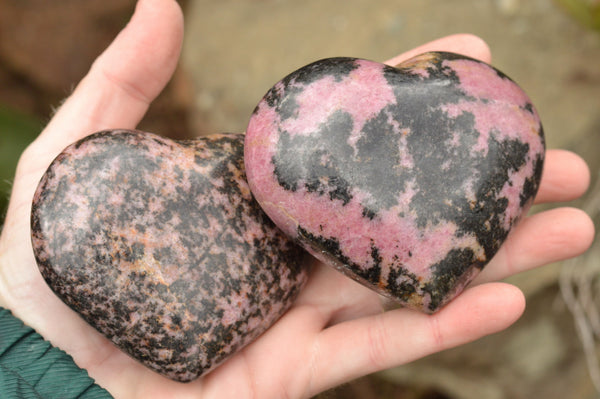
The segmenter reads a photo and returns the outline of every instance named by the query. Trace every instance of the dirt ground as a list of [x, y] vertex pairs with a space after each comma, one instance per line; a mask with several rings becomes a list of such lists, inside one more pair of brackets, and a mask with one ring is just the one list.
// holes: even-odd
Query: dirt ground
[[[549, 148], [568, 148], [581, 154], [589, 162], [595, 181], [600, 170], [600, 33], [585, 29], [550, 0], [304, 0], [188, 0], [183, 2], [186, 18], [186, 38], [180, 66], [172, 82], [152, 108], [140, 128], [179, 138], [224, 131], [242, 132], [255, 105], [270, 86], [291, 71], [320, 58], [346, 55], [382, 61], [432, 39], [453, 33], [468, 32], [484, 38], [493, 50], [493, 64], [519, 83], [530, 95], [542, 118]], [[562, 265], [556, 264], [512, 279], [527, 295], [528, 307], [522, 319], [507, 331], [416, 362], [358, 380], [318, 397], [323, 398], [495, 399], [508, 398], [588, 399], [598, 397], [589, 377], [581, 346], [570, 314], [562, 298], [557, 282]], [[0, 3], [0, 103], [46, 120], [51, 111], [83, 75], [94, 58], [126, 22], [135, 2], [128, 0], [96, 0], [80, 1], [11, 0]]]

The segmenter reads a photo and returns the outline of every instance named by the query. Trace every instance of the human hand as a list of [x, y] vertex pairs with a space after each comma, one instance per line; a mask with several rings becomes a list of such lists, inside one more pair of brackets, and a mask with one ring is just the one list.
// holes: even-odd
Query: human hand
[[[119, 398], [188, 397], [217, 398], [304, 398], [363, 375], [408, 362], [438, 351], [465, 343], [506, 328], [518, 318], [524, 309], [524, 296], [516, 287], [495, 281], [519, 272], [578, 255], [588, 247], [593, 236], [593, 224], [583, 212], [569, 208], [558, 208], [528, 217], [513, 231], [497, 255], [466, 291], [436, 314], [427, 315], [404, 309], [384, 310], [379, 296], [329, 267], [315, 263], [308, 283], [292, 308], [262, 336], [206, 376], [188, 384], [177, 383], [154, 373], [119, 350], [80, 318], [57, 298], [44, 282], [36, 266], [30, 242], [29, 217], [32, 197], [40, 178], [52, 160], [65, 146], [95, 131], [113, 128], [134, 128], [173, 73], [180, 50], [183, 32], [181, 11], [174, 0], [141, 0], [132, 21], [98, 60], [37, 139], [22, 155], [18, 168], [5, 225], [0, 238], [0, 303], [54, 344], [64, 350], [102, 386]], [[589, 172], [580, 157], [566, 151], [549, 150], [536, 203], [567, 201], [580, 196], [588, 186]], [[466, 35], [456, 35], [430, 43], [388, 61], [392, 65], [419, 53], [432, 50], [452, 51], [490, 62], [489, 49], [480, 39]]]

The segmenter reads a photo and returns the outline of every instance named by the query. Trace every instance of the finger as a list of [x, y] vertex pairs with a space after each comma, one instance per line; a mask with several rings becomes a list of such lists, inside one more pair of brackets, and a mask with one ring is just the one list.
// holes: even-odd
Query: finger
[[443, 51], [452, 52], [468, 56], [488, 63], [491, 62], [491, 55], [490, 50], [486, 43], [479, 37], [469, 34], [457, 34], [438, 39], [420, 46], [384, 62], [389, 65], [396, 65], [419, 54], [431, 51]]
[[74, 92], [60, 108], [39, 138], [40, 145], [46, 157], [55, 155], [67, 145], [95, 131], [110, 128], [134, 128], [142, 118], [150, 103], [162, 90], [170, 78], [176, 66], [181, 47], [183, 32], [183, 21], [181, 11], [175, 0], [140, 0], [130, 22], [107, 49], [93, 64], [88, 74], [77, 87]]
[[382, 298], [370, 289], [346, 276], [332, 267], [316, 261], [312, 269], [309, 281], [296, 301], [294, 306], [308, 306], [316, 309], [321, 315], [322, 324], [320, 328], [347, 320], [382, 312]]
[[524, 310], [524, 297], [520, 290], [513, 286], [501, 283], [493, 283], [469, 289], [436, 314], [431, 315], [400, 309], [339, 324], [325, 330], [319, 335], [317, 346], [319, 351], [313, 365], [314, 377], [313, 394], [367, 374], [403, 364], [442, 350], [463, 344], [506, 328], [516, 321]]
[[540, 203], [570, 201], [579, 197], [584, 194], [588, 187], [590, 182], [590, 172], [588, 166], [582, 158], [572, 152], [564, 150], [547, 150], [542, 179], [538, 193], [535, 200], [536, 203]]
[[499, 251], [489, 264], [472, 283], [474, 285], [502, 279], [512, 275], [550, 263], [559, 261], [577, 256], [587, 250], [593, 241], [594, 233], [594, 225], [589, 216], [581, 210], [573, 208], [558, 208], [533, 215], [525, 219], [509, 236]]

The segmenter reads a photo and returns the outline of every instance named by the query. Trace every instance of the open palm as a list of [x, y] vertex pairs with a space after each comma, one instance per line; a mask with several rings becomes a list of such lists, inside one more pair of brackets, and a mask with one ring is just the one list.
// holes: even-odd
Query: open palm
[[[585, 214], [573, 208], [559, 208], [528, 217], [513, 231], [500, 251], [469, 289], [435, 315], [430, 316], [404, 309], [385, 310], [379, 296], [326, 266], [315, 263], [309, 282], [292, 308], [264, 334], [207, 376], [187, 384], [173, 382], [151, 371], [124, 354], [87, 324], [57, 298], [46, 285], [36, 267], [30, 241], [29, 218], [31, 200], [37, 183], [52, 160], [65, 146], [95, 131], [112, 128], [134, 128], [170, 77], [176, 65], [182, 43], [183, 27], [181, 11], [174, 0], [141, 0], [132, 21], [94, 64], [89, 72], [37, 139], [22, 155], [18, 168], [6, 222], [0, 238], [0, 303], [54, 344], [72, 355], [76, 362], [116, 397], [164, 398], [168, 397], [235, 398], [305, 398], [359, 376], [398, 365], [506, 328], [520, 316], [524, 308], [524, 297], [516, 287], [495, 281], [518, 272], [577, 255], [588, 247], [593, 237], [593, 225]], [[537, 202], [566, 201], [579, 197], [587, 187], [590, 173], [580, 157], [566, 151], [549, 150]], [[424, 51], [442, 50], [460, 53], [489, 62], [489, 49], [480, 39], [467, 35], [454, 35], [422, 46], [389, 61], [392, 65]]]

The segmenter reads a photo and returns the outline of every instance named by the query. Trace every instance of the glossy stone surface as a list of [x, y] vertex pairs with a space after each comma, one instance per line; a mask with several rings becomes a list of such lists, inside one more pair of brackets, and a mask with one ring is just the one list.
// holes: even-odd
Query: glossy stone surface
[[459, 293], [494, 256], [512, 228], [531, 205], [540, 181], [544, 157], [544, 138], [539, 116], [525, 93], [510, 79], [489, 65], [460, 55], [434, 52], [423, 54], [394, 67], [361, 59], [337, 58], [318, 61], [294, 72], [271, 88], [256, 108], [248, 126], [245, 145], [245, 159], [250, 188], [263, 209], [284, 232], [299, 241], [313, 255], [369, 287], [409, 307], [431, 313], [439, 309]]
[[32, 229], [33, 246], [41, 273], [58, 296], [93, 326], [123, 350], [149, 367], [175, 380], [189, 381], [209, 371], [262, 333], [288, 309], [306, 279], [307, 273], [301, 265], [304, 252], [276, 228], [253, 199], [245, 179], [242, 135], [218, 135], [187, 142], [174, 142], [148, 133], [121, 130], [97, 133], [70, 146], [56, 158], [41, 181], [33, 202]]

